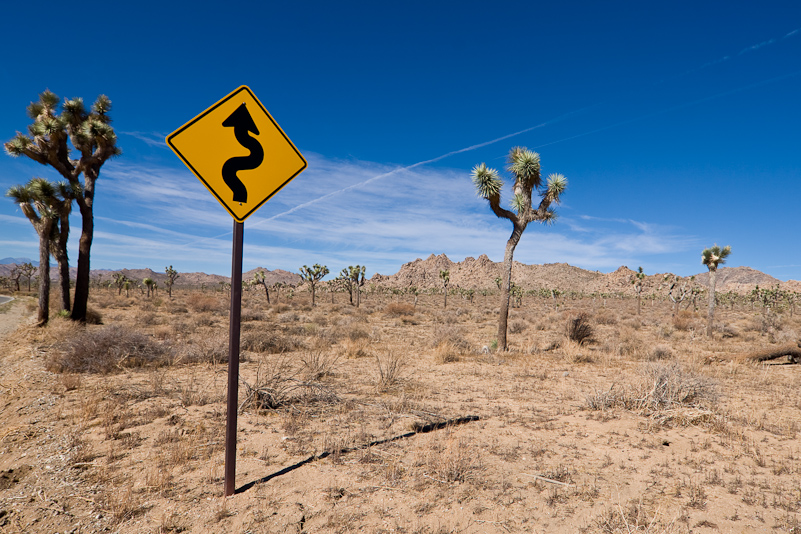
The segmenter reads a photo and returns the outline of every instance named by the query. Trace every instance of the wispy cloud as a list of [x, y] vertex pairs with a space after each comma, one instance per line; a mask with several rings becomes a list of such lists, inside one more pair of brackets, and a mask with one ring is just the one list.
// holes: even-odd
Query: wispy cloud
[[[476, 197], [466, 171], [419, 166], [412, 168], [392, 168], [372, 162], [328, 159], [312, 153], [309, 170], [287, 186], [245, 223], [244, 269], [258, 266], [296, 270], [303, 264], [322, 263], [337, 272], [348, 264], [366, 264], [370, 272], [395, 273], [404, 262], [443, 252], [456, 261], [486, 253], [495, 261], [501, 261], [511, 226], [493, 216], [482, 199]], [[170, 264], [183, 271], [196, 270], [226, 274], [230, 271], [232, 219], [191, 174], [168, 167], [139, 165], [135, 168], [120, 166], [112, 170], [104, 191], [103, 213], [98, 215], [92, 258], [107, 265], [155, 268]], [[680, 231], [643, 221], [604, 218], [586, 214], [572, 214], [569, 208], [555, 227], [530, 226], [517, 249], [515, 259], [527, 263], [565, 262], [591, 269], [613, 269], [623, 265], [656, 265], [656, 255], [679, 254], [693, 244], [693, 237], [682, 235]], [[304, 201], [309, 190], [325, 192], [311, 205]], [[391, 185], [379, 179], [391, 172]], [[157, 196], [151, 190], [160, 185]], [[305, 209], [291, 209], [306, 204]]]
[[151, 132], [125, 131], [117, 130], [116, 133], [133, 137], [145, 143], [150, 146], [166, 149], [169, 149], [165, 141], [167, 133]]

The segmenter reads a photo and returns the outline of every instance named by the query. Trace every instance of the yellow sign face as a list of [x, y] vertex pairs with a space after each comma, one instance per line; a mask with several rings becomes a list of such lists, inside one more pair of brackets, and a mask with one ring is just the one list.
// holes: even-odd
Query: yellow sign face
[[306, 168], [307, 162], [283, 131], [247, 86], [241, 86], [167, 137], [165, 141], [238, 222], [242, 222], [291, 180]]

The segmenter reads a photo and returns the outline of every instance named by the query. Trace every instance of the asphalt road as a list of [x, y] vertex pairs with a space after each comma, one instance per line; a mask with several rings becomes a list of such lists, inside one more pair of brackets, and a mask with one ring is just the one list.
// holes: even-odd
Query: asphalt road
[[13, 297], [4, 296], [0, 296], [0, 305], [4, 304], [13, 300], [14, 300]]

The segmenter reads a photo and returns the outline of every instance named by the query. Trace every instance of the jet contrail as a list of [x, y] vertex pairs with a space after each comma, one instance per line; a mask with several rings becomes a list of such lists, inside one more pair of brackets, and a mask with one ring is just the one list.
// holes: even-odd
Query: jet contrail
[[706, 63], [700, 66], [668, 78], [663, 79], [658, 83], [663, 83], [668, 80], [673, 80], [698, 72], [711, 66], [725, 62], [731, 59], [759, 49], [766, 46], [774, 44], [780, 40], [784, 40], [801, 33], [801, 28], [799, 28], [789, 32], [780, 38], [773, 38], [750, 46], [743, 49], [738, 53], [735, 56], [727, 55], [715, 60]]
[[[251, 224], [251, 228], [260, 226], [265, 223], [290, 214], [337, 195], [398, 173], [407, 171], [415, 168], [442, 160], [454, 155], [471, 151], [553, 124], [578, 113], [599, 105], [599, 104], [578, 109], [531, 127], [487, 141], [449, 152], [442, 155], [406, 166], [396, 168], [363, 181], [329, 193], [296, 206], [288, 210]], [[766, 84], [797, 76], [801, 71], [796, 71], [791, 73], [727, 91], [682, 104], [674, 106], [561, 139], [538, 145], [534, 148], [544, 147], [589, 135], [656, 116], [665, 113], [743, 91]], [[677, 79], [731, 59], [732, 55], [723, 57], [659, 82], [661, 83], [668, 79]], [[779, 39], [773, 38], [742, 49], [735, 57], [761, 48], [776, 43]], [[205, 238], [182, 245], [176, 245], [180, 248], [225, 237], [233, 233], [227, 232], [217, 236]], [[789, 32], [783, 36], [781, 40], [790, 38], [801, 33], [801, 27]]]

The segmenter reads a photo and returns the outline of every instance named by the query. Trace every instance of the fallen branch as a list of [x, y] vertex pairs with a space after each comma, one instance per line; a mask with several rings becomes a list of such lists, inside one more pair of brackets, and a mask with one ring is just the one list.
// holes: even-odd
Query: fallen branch
[[763, 349], [742, 353], [734, 357], [738, 360], [747, 361], [762, 362], [777, 359], [787, 355], [790, 363], [801, 363], [801, 342], [792, 342], [774, 347], [768, 347]]

